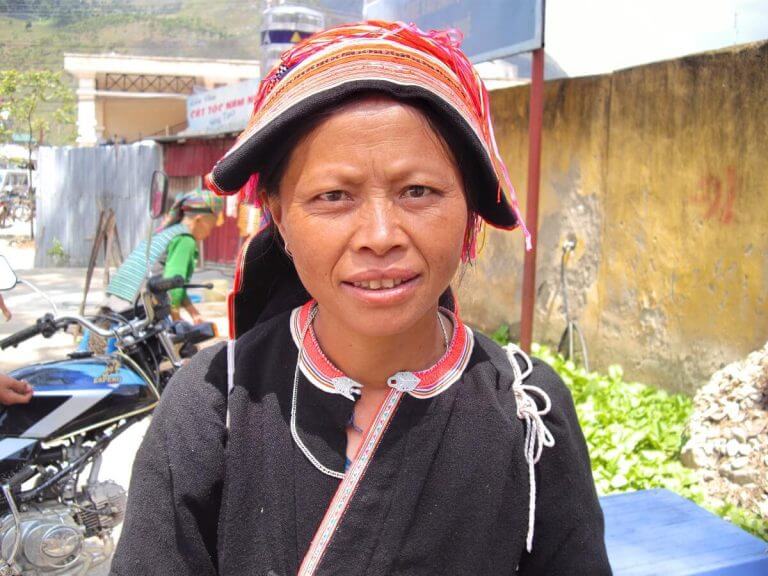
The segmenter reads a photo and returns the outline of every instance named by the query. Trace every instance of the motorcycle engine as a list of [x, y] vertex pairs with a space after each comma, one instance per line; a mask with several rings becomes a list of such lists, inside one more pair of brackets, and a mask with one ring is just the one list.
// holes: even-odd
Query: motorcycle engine
[[100, 535], [105, 532], [109, 532], [123, 521], [127, 503], [127, 493], [120, 485], [112, 481], [103, 481], [89, 484], [85, 487], [79, 502], [80, 507], [78, 517], [86, 529], [86, 536]]
[[[127, 498], [125, 490], [115, 482], [105, 481], [86, 485], [75, 502], [46, 501], [29, 505], [21, 511], [21, 538], [16, 557], [16, 564], [24, 576], [72, 576], [85, 573], [89, 569], [110, 559], [113, 551], [111, 530], [121, 522], [124, 516]], [[13, 516], [8, 514], [0, 518], [0, 552], [3, 558], [8, 559], [12, 552], [16, 535], [16, 530]]]

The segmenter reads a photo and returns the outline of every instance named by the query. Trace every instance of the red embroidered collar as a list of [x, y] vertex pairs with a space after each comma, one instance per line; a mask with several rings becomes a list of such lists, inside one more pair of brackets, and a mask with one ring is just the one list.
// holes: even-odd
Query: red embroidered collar
[[[472, 331], [462, 323], [457, 316], [445, 308], [440, 308], [441, 312], [452, 320], [453, 332], [446, 352], [433, 366], [425, 370], [414, 372], [399, 372], [388, 379], [390, 387], [407, 393], [416, 398], [428, 398], [436, 396], [446, 390], [461, 377], [468, 364], [473, 349], [474, 339]], [[352, 394], [359, 394], [360, 385], [349, 378], [329, 360], [320, 347], [312, 327], [306, 330], [303, 345], [300, 345], [300, 338], [306, 327], [311, 312], [316, 303], [313, 299], [292, 311], [290, 321], [290, 328], [294, 342], [301, 353], [298, 360], [300, 369], [306, 378], [319, 389], [329, 393], [340, 394], [352, 400]]]

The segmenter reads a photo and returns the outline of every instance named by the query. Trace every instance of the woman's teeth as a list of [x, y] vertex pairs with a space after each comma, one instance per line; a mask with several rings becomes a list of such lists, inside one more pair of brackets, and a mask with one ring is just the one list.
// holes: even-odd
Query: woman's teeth
[[359, 282], [355, 282], [353, 286], [357, 287], [371, 290], [388, 289], [395, 287], [401, 284], [404, 280], [396, 279], [383, 279], [379, 280], [375, 280]]

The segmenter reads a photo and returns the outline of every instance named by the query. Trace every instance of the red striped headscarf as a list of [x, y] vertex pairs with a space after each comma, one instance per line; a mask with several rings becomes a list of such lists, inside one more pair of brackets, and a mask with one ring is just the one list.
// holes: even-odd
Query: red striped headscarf
[[460, 134], [468, 152], [468, 162], [462, 161], [462, 169], [469, 177], [474, 203], [481, 218], [495, 227], [511, 230], [521, 225], [530, 246], [530, 235], [523, 223], [512, 183], [496, 144], [491, 118], [488, 93], [482, 81], [460, 48], [461, 34], [454, 30], [424, 32], [413, 25], [396, 22], [370, 21], [357, 24], [344, 25], [320, 32], [285, 52], [279, 64], [266, 75], [259, 88], [250, 122], [235, 144], [206, 177], [208, 187], [220, 194], [233, 194], [245, 187], [247, 197], [254, 198], [259, 172], [264, 169], [259, 163], [265, 151], [300, 122], [301, 118], [358, 93], [381, 92], [399, 100], [425, 102], [455, 130]]

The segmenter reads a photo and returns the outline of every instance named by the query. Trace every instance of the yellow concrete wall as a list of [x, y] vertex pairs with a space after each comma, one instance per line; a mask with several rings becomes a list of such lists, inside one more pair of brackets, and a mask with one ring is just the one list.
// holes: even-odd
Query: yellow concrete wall
[[[569, 303], [587, 339], [593, 366], [601, 368], [620, 362], [630, 377], [675, 390], [694, 391], [719, 367], [763, 345], [768, 339], [768, 42], [631, 69], [604, 76], [547, 82], [545, 97], [535, 339], [556, 343], [564, 327], [559, 280], [560, 245], [573, 233], [579, 246], [568, 267]], [[489, 332], [505, 321], [515, 329], [519, 324], [522, 271], [522, 234], [488, 231], [485, 249], [476, 266], [465, 274], [459, 290], [464, 318]], [[499, 144], [524, 204], [527, 166], [528, 89], [524, 86], [493, 93], [492, 105]]]
[[107, 139], [114, 138], [125, 138], [129, 143], [151, 135], [163, 135], [166, 127], [178, 129], [179, 125], [186, 122], [186, 102], [182, 99], [160, 98], [126, 98], [111, 97], [103, 99], [101, 121], [104, 127], [103, 137]]

